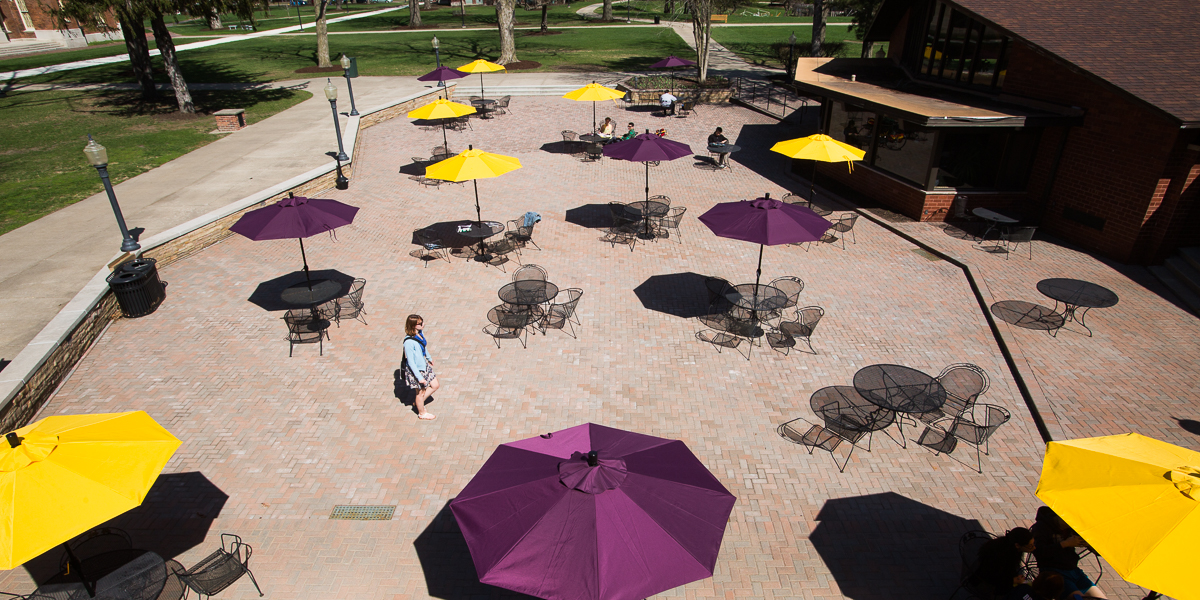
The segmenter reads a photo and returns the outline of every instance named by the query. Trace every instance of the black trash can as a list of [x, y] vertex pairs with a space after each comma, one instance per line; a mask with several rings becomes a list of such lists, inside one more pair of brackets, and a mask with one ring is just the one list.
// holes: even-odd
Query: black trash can
[[660, 20], [660, 16], [655, 16], [654, 19], [654, 24], [658, 25], [661, 21]]
[[139, 258], [120, 264], [107, 279], [125, 318], [135, 318], [145, 316], [154, 312], [165, 297], [164, 287], [158, 276], [154, 258]]

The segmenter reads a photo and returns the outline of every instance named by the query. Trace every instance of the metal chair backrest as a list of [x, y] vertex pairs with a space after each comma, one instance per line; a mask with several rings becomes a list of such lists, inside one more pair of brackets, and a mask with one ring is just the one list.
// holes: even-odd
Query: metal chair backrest
[[686, 207], [672, 207], [668, 212], [666, 216], [661, 219], [661, 225], [668, 228], [674, 229], [678, 229], [682, 220], [683, 216], [686, 211]]
[[654, 202], [660, 202], [668, 205], [669, 206], [672, 200], [668, 196], [664, 195], [653, 195], [655, 196], [650, 196], [648, 200]]
[[347, 295], [356, 305], [362, 303], [362, 296], [365, 288], [366, 280], [362, 278], [355, 278], [352, 283], [350, 290]]
[[[249, 574], [261, 597], [263, 594], [248, 567], [248, 562], [252, 551], [250, 547], [241, 542], [241, 538], [230, 534], [222, 534], [222, 547], [217, 550], [186, 571], [177, 575], [190, 589], [202, 595], [213, 596], [227, 588], [239, 579], [244, 574]], [[234, 539], [226, 549], [225, 539], [227, 535]]]
[[785, 276], [776, 279], [769, 283], [770, 286], [779, 289], [786, 294], [788, 298], [788, 302], [785, 308], [797, 305], [798, 298], [804, 287], [804, 282], [797, 277]]
[[579, 288], [568, 288], [562, 292], [567, 295], [567, 301], [562, 303], [554, 303], [551, 308], [561, 308], [566, 318], [573, 318], [579, 301], [583, 294], [583, 290]]
[[435, 146], [431, 151], [432, 156], [446, 155], [450, 154], [448, 147], [444, 145], [439, 146]]
[[283, 318], [288, 327], [290, 336], [298, 340], [311, 338], [314, 340], [320, 337], [321, 333], [318, 331], [312, 331], [309, 327], [314, 321], [311, 311], [307, 309], [290, 309], [285, 314]]
[[608, 205], [613, 225], [617, 226], [635, 221], [629, 214], [625, 204], [618, 202], [609, 202]]
[[435, 233], [427, 229], [414, 230], [414, 237], [417, 241], [417, 243], [428, 249], [440, 249], [442, 246], [442, 242], [435, 234]]
[[960, 220], [969, 218], [966, 208], [967, 202], [966, 196], [962, 195], [957, 195], [952, 199], [951, 211], [951, 215], [956, 219]]
[[966, 415], [956, 418], [951, 426], [950, 434], [968, 443], [978, 446], [985, 444], [998, 428], [1009, 420], [1011, 416], [1007, 410], [999, 406], [987, 404], [976, 404], [973, 410], [977, 412], [980, 408], [984, 409], [984, 418], [980, 421], [969, 420]]
[[959, 553], [961, 561], [961, 578], [965, 580], [972, 576], [979, 567], [979, 551], [986, 543], [996, 538], [996, 536], [986, 531], [980, 530], [972, 530], [963, 534], [959, 541]]
[[1031, 242], [1038, 226], [1022, 226], [1011, 229], [1004, 238], [1007, 241], [1011, 243], [1026, 243]]
[[713, 277], [705, 277], [705, 286], [709, 293], [710, 305], [725, 298], [725, 294], [733, 287], [728, 281], [721, 278]]
[[513, 281], [531, 280], [542, 281], [546, 281], [548, 276], [547, 270], [535, 264], [526, 264], [514, 271]]
[[813, 332], [825, 313], [824, 309], [818, 306], [811, 306], [800, 309], [797, 313], [798, 321], [806, 333], [806, 336], [811, 336]]
[[986, 373], [979, 367], [973, 364], [965, 363], [949, 365], [938, 375], [937, 379], [949, 396], [942, 410], [953, 416], [958, 416], [971, 409], [979, 395], [983, 394], [989, 388], [990, 384]]
[[561, 132], [564, 143], [569, 143], [577, 141], [578, 134], [576, 132], [568, 130], [564, 130]]
[[859, 213], [850, 213], [839, 218], [837, 222], [835, 222], [832, 228], [836, 231], [843, 232], [847, 232], [852, 229], [859, 216]]

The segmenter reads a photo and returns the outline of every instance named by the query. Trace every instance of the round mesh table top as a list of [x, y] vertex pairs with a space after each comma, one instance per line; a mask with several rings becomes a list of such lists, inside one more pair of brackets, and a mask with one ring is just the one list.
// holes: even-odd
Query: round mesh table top
[[946, 395], [945, 390], [935, 378], [918, 370], [898, 365], [880, 364], [866, 367], [858, 371], [853, 378], [854, 387], [863, 398], [878, 406], [898, 412], [914, 414], [930, 412], [939, 408], [945, 403]]
[[459, 224], [456, 228], [456, 233], [466, 237], [483, 239], [498, 234], [504, 230], [504, 224], [493, 221], [485, 221], [481, 222], [471, 221], [472, 222]]
[[1052, 299], [1079, 307], [1094, 308], [1106, 308], [1116, 305], [1119, 300], [1117, 294], [1102, 286], [1085, 281], [1066, 278], [1054, 278], [1038, 281], [1037, 288], [1039, 292]]
[[730, 290], [726, 291], [725, 296], [735, 306], [755, 311], [766, 311], [782, 309], [787, 305], [788, 297], [783, 291], [775, 287], [763, 284], [741, 284], [735, 286]]
[[343, 291], [342, 284], [336, 281], [325, 279], [317, 279], [310, 283], [304, 282], [290, 286], [281, 292], [280, 297], [284, 303], [300, 306], [309, 306], [323, 303], [340, 295]]
[[559, 291], [556, 285], [547, 281], [535, 280], [521, 280], [504, 285], [498, 292], [499, 299], [507, 304], [520, 305], [533, 305], [545, 303], [553, 299]]

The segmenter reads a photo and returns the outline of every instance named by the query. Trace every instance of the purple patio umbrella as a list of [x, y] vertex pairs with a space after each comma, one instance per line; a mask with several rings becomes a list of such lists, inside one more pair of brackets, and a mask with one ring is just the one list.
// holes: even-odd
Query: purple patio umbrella
[[604, 147], [602, 151], [604, 155], [614, 159], [636, 162], [642, 162], [646, 164], [646, 186], [645, 191], [646, 199], [649, 200], [649, 163], [655, 161], [668, 161], [692, 155], [692, 151], [687, 144], [677, 142], [652, 134], [647, 130], [645, 134], [640, 134], [631, 139], [610, 144]]
[[294, 238], [299, 239], [306, 281], [312, 287], [302, 239], [352, 223], [359, 208], [333, 200], [295, 197], [289, 192], [289, 197], [269, 206], [245, 213], [236, 223], [230, 226], [230, 230], [255, 241]]
[[593, 600], [638, 600], [712, 575], [726, 524], [736, 499], [681, 442], [590, 424], [500, 445], [450, 507], [464, 535], [481, 582], [548, 599]]
[[[697, 64], [696, 62], [676, 57], [672, 55], [664, 59], [651, 65], [650, 68], [660, 69], [663, 68], [669, 68], [685, 66], [693, 66]], [[671, 75], [672, 89], [673, 89], [674, 74]]]
[[418, 77], [418, 81], [437, 81], [441, 82], [466, 77], [470, 74], [450, 68], [444, 66], [440, 66], [433, 71]]
[[698, 218], [717, 236], [761, 244], [756, 275], [756, 291], [761, 279], [761, 264], [764, 246], [818, 241], [833, 224], [806, 207], [788, 204], [769, 198], [769, 192], [764, 197], [749, 201], [719, 203]]

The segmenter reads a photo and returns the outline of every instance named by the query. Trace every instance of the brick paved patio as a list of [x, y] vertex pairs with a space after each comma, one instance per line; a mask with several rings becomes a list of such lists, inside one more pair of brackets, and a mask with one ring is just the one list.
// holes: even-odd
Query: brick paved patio
[[[455, 598], [495, 596], [503, 591], [480, 585], [445, 507], [498, 444], [590, 421], [684, 441], [737, 498], [714, 577], [661, 595], [702, 598], [945, 598], [958, 582], [957, 536], [973, 527], [1001, 530], [1032, 521], [1043, 443], [960, 269], [916, 252], [916, 247], [864, 218], [857, 224], [857, 245], [765, 249], [763, 279], [795, 274], [807, 282], [800, 303], [827, 309], [814, 338], [817, 356], [756, 348], [751, 362], [732, 350], [720, 354], [694, 337], [703, 326], [687, 314], [705, 301], [677, 285], [698, 274], [752, 282], [758, 247], [713, 236], [695, 219], [715, 203], [807, 188], [786, 175], [786, 160], [765, 150], [775, 141], [796, 136], [789, 126], [737, 107], [703, 107], [692, 118], [668, 120], [600, 105], [600, 116], [658, 129], [698, 150], [716, 125], [744, 148], [731, 171], [704, 171], [685, 158], [651, 169], [651, 190], [687, 207], [681, 239], [614, 248], [599, 240], [602, 231], [566, 220], [571, 209], [641, 197], [643, 165], [607, 160], [592, 165], [556, 151], [562, 129], [590, 129], [591, 106], [550, 98], [515, 98], [512, 114], [450, 135], [453, 150], [474, 147], [519, 157], [525, 168], [478, 184], [484, 218], [507, 221], [531, 209], [544, 216], [523, 261], [543, 265], [557, 285], [583, 288], [578, 341], [556, 331], [497, 347], [481, 330], [509, 272], [462, 260], [424, 264], [408, 255], [413, 228], [474, 217], [471, 186], [422, 187], [397, 170], [441, 142], [441, 135], [397, 118], [365, 132], [351, 189], [323, 195], [362, 207], [355, 224], [305, 242], [310, 266], [366, 278], [367, 325], [344, 321], [319, 357], [316, 346], [298, 346], [290, 359], [280, 316], [248, 301], [259, 285], [300, 267], [296, 242], [251, 242], [237, 236], [163, 271], [169, 298], [153, 316], [113, 324], [42, 414], [146, 410], [184, 442], [144, 507], [118, 520], [142, 544], [190, 565], [213, 549], [221, 531], [240, 533], [255, 549], [251, 567], [271, 598]], [[1046, 304], [1032, 285], [1048, 276], [1087, 278], [1117, 291], [1122, 303], [1089, 316], [1095, 337], [1006, 329], [1055, 435], [1078, 437], [1134, 430], [1196, 449], [1198, 439], [1172, 419], [1197, 419], [1193, 369], [1199, 357], [1196, 320], [1146, 289], [1135, 271], [1040, 241], [1032, 261], [984, 254], [930, 224], [898, 223], [897, 227], [966, 259], [983, 274], [991, 300], [1020, 299]], [[776, 436], [775, 426], [796, 416], [814, 420], [808, 397], [821, 386], [848, 385], [857, 369], [875, 363], [901, 363], [933, 374], [956, 361], [979, 364], [993, 381], [982, 401], [1006, 407], [1014, 418], [997, 432], [979, 475], [968, 447], [947, 458], [876, 435], [871, 453], [857, 450], [844, 474], [820, 451], [812, 456]], [[404, 316], [422, 313], [443, 388], [429, 408], [440, 418], [423, 423], [395, 397]], [[393, 521], [332, 522], [327, 515], [337, 504], [396, 505]], [[1101, 584], [1112, 598], [1141, 598], [1142, 592], [1107, 570]], [[5, 572], [0, 589], [31, 591], [27, 570]], [[246, 581], [223, 593], [230, 599], [258, 597]]]

